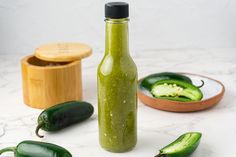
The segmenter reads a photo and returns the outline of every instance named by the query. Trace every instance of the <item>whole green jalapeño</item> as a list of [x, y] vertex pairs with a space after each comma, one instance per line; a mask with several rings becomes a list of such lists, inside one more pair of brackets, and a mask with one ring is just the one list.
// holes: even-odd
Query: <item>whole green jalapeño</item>
[[[105, 149], [112, 152], [123, 152], [131, 150], [136, 144], [137, 140], [137, 69], [135, 64], [129, 54], [128, 39], [128, 17], [118, 18], [110, 18], [106, 16], [106, 47], [105, 54], [101, 62], [98, 67], [97, 75], [98, 91], [98, 111], [99, 131], [99, 135], [100, 145]], [[119, 5], [129, 5], [126, 3], [122, 3], [120, 4], [116, 2], [115, 4], [110, 3], [106, 4], [106, 7], [111, 7], [107, 9], [109, 10], [118, 7], [118, 11], [123, 9]]]

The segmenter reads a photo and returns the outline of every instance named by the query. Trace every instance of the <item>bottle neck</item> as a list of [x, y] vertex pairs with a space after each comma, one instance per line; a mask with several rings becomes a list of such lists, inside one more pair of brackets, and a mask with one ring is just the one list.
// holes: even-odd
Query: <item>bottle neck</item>
[[129, 54], [128, 35], [128, 23], [129, 19], [127, 18], [123, 18], [125, 19], [106, 19], [106, 54], [112, 55], [115, 56], [120, 56]]

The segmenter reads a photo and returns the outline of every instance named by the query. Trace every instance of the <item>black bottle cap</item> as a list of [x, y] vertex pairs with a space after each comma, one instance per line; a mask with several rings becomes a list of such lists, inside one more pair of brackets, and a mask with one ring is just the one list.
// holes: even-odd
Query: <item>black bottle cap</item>
[[125, 18], [129, 17], [129, 7], [128, 3], [122, 2], [111, 2], [106, 4], [105, 5], [105, 17], [107, 18], [111, 18], [116, 19]]

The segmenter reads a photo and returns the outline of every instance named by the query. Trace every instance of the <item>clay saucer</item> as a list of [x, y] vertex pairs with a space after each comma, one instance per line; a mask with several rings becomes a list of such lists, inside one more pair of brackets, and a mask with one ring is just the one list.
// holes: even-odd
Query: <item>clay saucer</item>
[[187, 76], [191, 78], [193, 82], [193, 84], [197, 85], [202, 84], [200, 80], [204, 80], [205, 84], [201, 89], [204, 95], [202, 100], [201, 101], [189, 102], [181, 102], [163, 99], [161, 99], [153, 97], [149, 91], [141, 86], [140, 85], [140, 84], [143, 79], [139, 79], [139, 87], [138, 96], [142, 103], [153, 108], [166, 111], [175, 112], [191, 112], [203, 110], [210, 108], [214, 106], [221, 100], [223, 96], [225, 91], [225, 87], [224, 86], [220, 81], [204, 76], [196, 74], [186, 73], [180, 73]]

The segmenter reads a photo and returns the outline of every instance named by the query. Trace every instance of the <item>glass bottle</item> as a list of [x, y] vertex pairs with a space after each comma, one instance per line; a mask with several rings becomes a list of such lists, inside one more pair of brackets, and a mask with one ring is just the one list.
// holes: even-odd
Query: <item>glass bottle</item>
[[131, 150], [136, 144], [137, 140], [137, 70], [136, 66], [131, 57], [129, 53], [128, 36], [128, 4], [123, 2], [112, 2], [105, 5], [106, 39], [106, 47], [105, 54], [101, 62], [98, 67], [97, 75], [98, 91], [98, 109], [99, 131], [99, 135], [100, 145], [105, 149], [112, 152], [123, 152]]

